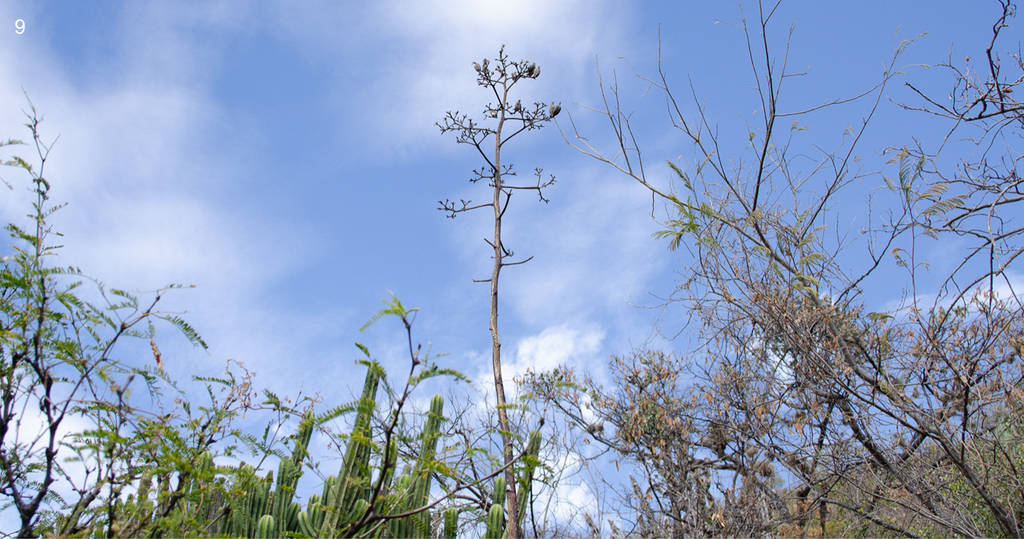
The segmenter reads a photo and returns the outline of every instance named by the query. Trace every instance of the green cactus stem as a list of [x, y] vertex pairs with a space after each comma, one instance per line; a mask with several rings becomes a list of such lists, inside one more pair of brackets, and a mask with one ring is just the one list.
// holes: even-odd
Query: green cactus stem
[[500, 475], [496, 477], [493, 495], [493, 504], [503, 508], [506, 498], [506, 484], [504, 475]]
[[364, 491], [368, 488], [370, 476], [369, 462], [371, 454], [371, 420], [376, 401], [376, 395], [380, 379], [380, 367], [374, 363], [369, 366], [365, 380], [363, 393], [359, 402], [355, 424], [351, 433], [343, 461], [341, 470], [329, 496], [325, 496], [324, 503], [326, 510], [324, 521], [321, 527], [321, 536], [332, 536], [341, 524], [340, 517], [349, 513], [358, 498], [365, 498]]
[[265, 515], [258, 521], [255, 538], [260, 539], [270, 539], [275, 537], [274, 532], [275, 523], [274, 522], [274, 517], [270, 515]]
[[459, 511], [455, 508], [450, 508], [444, 513], [443, 539], [455, 539], [458, 528], [458, 521]]
[[313, 410], [309, 410], [304, 415], [296, 436], [296, 444], [293, 452], [292, 459], [297, 469], [301, 470], [304, 459], [309, 455], [308, 448], [315, 427], [316, 419]]
[[[420, 452], [412, 477], [408, 492], [404, 495], [404, 502], [401, 507], [401, 511], [405, 512], [426, 506], [429, 500], [430, 489], [438, 439], [440, 435], [440, 425], [443, 418], [444, 399], [441, 395], [437, 395], [432, 399], [429, 413], [425, 421]], [[407, 518], [394, 521], [391, 526], [392, 534], [396, 537], [430, 537], [430, 515], [428, 511]]]
[[[530, 436], [525, 455], [525, 464], [524, 468], [518, 477], [519, 488], [518, 489], [517, 499], [519, 502], [519, 511], [518, 520], [519, 528], [522, 530], [531, 496], [533, 474], [536, 468], [541, 442], [541, 435], [539, 431], [533, 431]], [[507, 532], [502, 536], [507, 538]]]
[[484, 538], [487, 539], [500, 539], [504, 530], [504, 509], [503, 505], [494, 504], [489, 511], [486, 523], [487, 525], [487, 529]]
[[297, 516], [298, 526], [298, 531], [307, 536], [308, 537], [317, 537], [317, 528], [315, 528], [312, 520], [307, 511], [300, 511]]

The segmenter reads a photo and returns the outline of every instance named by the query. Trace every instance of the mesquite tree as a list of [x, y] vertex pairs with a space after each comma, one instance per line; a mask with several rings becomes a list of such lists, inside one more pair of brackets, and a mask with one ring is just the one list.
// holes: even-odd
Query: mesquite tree
[[[512, 164], [502, 164], [502, 148], [518, 134], [540, 128], [558, 114], [561, 109], [560, 105], [536, 102], [531, 105], [523, 105], [520, 99], [512, 100], [511, 93], [514, 86], [522, 80], [536, 79], [540, 73], [540, 66], [524, 60], [510, 61], [502, 46], [493, 65], [486, 59], [480, 64], [474, 63], [478, 84], [492, 92], [497, 101], [485, 106], [483, 122], [478, 122], [467, 115], [449, 111], [443, 120], [437, 124], [442, 133], [455, 132], [458, 143], [473, 145], [486, 163], [479, 169], [473, 171], [472, 183], [485, 179], [492, 190], [492, 199], [489, 203], [473, 205], [469, 200], [439, 202], [440, 209], [453, 218], [460, 213], [482, 208], [491, 208], [494, 216], [493, 240], [485, 240], [493, 250], [493, 266], [490, 278], [476, 281], [490, 283], [490, 330], [492, 341], [492, 358], [497, 408], [506, 472], [507, 504], [509, 516], [519, 514], [512, 464], [514, 459], [501, 366], [501, 344], [498, 326], [498, 304], [499, 278], [502, 267], [523, 264], [533, 257], [511, 262], [515, 254], [501, 242], [502, 221], [513, 193], [519, 190], [534, 191], [544, 203], [543, 189], [555, 183], [553, 175], [545, 180], [539, 168], [535, 170], [536, 183], [525, 185], [511, 183], [510, 178], [517, 176]], [[509, 518], [509, 535], [514, 538], [521, 536], [516, 518]]]
[[[146, 295], [105, 287], [94, 280], [94, 292], [88, 292], [90, 280], [76, 268], [51, 265], [61, 248], [51, 242], [59, 233], [53, 230], [49, 217], [63, 206], [50, 202], [50, 183], [44, 176], [52, 144], [43, 142], [40, 132], [41, 117], [30, 103], [26, 116], [36, 159], [11, 156], [1, 163], [18, 171], [15, 177], [29, 178], [33, 199], [30, 225], [6, 224], [11, 241], [0, 261], [0, 510], [16, 513], [20, 528], [7, 532], [29, 538], [45, 533], [61, 536], [83, 533], [115, 510], [147, 470], [159, 469], [169, 486], [161, 504], [150, 513], [152, 521], [167, 522], [186, 495], [180, 487], [196, 477], [205, 454], [233, 432], [232, 420], [248, 408], [249, 373], [237, 377], [229, 370], [223, 379], [202, 379], [212, 399], [208, 406], [189, 407], [172, 380], [164, 373], [153, 322], [161, 320], [176, 328], [194, 346], [207, 347], [195, 330], [176, 314], [157, 310], [163, 294], [181, 285], [171, 285]], [[165, 390], [176, 394], [176, 405], [171, 410], [139, 407], [130, 400], [133, 391], [150, 395], [156, 401]], [[150, 340], [154, 363], [123, 360], [124, 342], [134, 339]], [[0, 142], [0, 148], [20, 146], [20, 141]], [[133, 532], [110, 526], [109, 535]], [[214, 386], [225, 391], [215, 395]], [[89, 522], [76, 528], [78, 520]]]
[[[580, 135], [566, 137], [573, 146], [633, 178], [671, 209], [662, 237], [692, 255], [669, 302], [682, 302], [695, 320], [691, 351], [679, 357], [645, 350], [613, 362], [617, 388], [607, 392], [564, 371], [540, 380], [535, 392], [557, 401], [581, 427], [594, 416], [612, 425], [609, 435], [594, 437], [635, 461], [647, 476], [654, 503], [644, 495], [631, 496], [641, 529], [658, 536], [800, 534], [1024, 536], [1021, 470], [1024, 463], [1024, 301], [1018, 280], [1024, 247], [1021, 127], [1024, 123], [1024, 105], [1014, 97], [1024, 81], [1018, 42], [1004, 49], [997, 41], [1016, 9], [1004, 0], [986, 51], [943, 64], [951, 91], [911, 85], [903, 106], [950, 120], [938, 142], [897, 140], [876, 160], [862, 136], [883, 115], [893, 79], [902, 75], [897, 61], [910, 42], [901, 40], [875, 87], [853, 98], [799, 106], [789, 98], [796, 83], [787, 69], [788, 42], [780, 57], [773, 56], [768, 22], [779, 3], [759, 5], [760, 21], [740, 25], [746, 38], [759, 112], [738, 131], [718, 127], [710, 105], [696, 95], [690, 104], [676, 99], [664, 71], [642, 83], [656, 87], [667, 101], [673, 125], [692, 147], [692, 158], [667, 163], [677, 182], [667, 187], [645, 171], [628, 112], [620, 108], [615, 88], [603, 111], [612, 124], [615, 147], [602, 153]], [[861, 107], [838, 149], [823, 149], [818, 133], [826, 119], [819, 110]], [[594, 403], [582, 414], [580, 391]], [[874, 188], [866, 198], [861, 185]]]

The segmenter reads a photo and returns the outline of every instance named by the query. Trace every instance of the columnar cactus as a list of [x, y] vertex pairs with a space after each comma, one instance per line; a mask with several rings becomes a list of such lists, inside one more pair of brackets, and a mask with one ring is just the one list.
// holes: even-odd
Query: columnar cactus
[[[292, 456], [280, 460], [276, 484], [272, 472], [262, 479], [256, 478], [255, 482], [247, 488], [241, 505], [232, 512], [229, 523], [221, 527], [233, 536], [254, 537], [266, 532], [268, 537], [281, 537], [298, 531], [300, 504], [293, 501], [296, 487], [302, 472], [301, 468], [308, 453], [308, 447], [314, 427], [315, 417], [311, 411], [305, 415], [300, 426]], [[242, 464], [240, 478], [256, 477], [254, 471], [248, 464]], [[265, 530], [259, 526], [271, 526], [271, 530]]]
[[[519, 501], [519, 513], [518, 517], [519, 527], [521, 530], [525, 520], [527, 507], [531, 497], [533, 475], [536, 467], [540, 449], [541, 439], [541, 435], [539, 431], [532, 431], [527, 446], [525, 463], [524, 467], [518, 478], [519, 485], [517, 497]], [[504, 536], [507, 537], [507, 529]]]
[[504, 506], [506, 497], [506, 486], [505, 477], [503, 474], [496, 477], [494, 486], [493, 501], [486, 520], [487, 528], [485, 535], [485, 539], [500, 539], [505, 526], [504, 518], [505, 514]]
[[380, 367], [372, 364], [368, 370], [361, 399], [359, 403], [356, 420], [349, 438], [341, 469], [331, 491], [325, 495], [321, 503], [325, 510], [325, 517], [320, 529], [322, 536], [332, 536], [344, 517], [350, 513], [357, 499], [364, 498], [368, 493], [370, 479], [371, 433], [371, 418], [375, 407], [376, 395], [380, 379]]
[[275, 526], [274, 517], [270, 515], [264, 515], [258, 522], [255, 537], [258, 539], [270, 539], [274, 537], [273, 531]]
[[458, 519], [459, 511], [455, 508], [449, 508], [444, 515], [444, 523], [442, 535], [443, 539], [455, 539], [458, 527]]
[[303, 461], [308, 454], [308, 448], [315, 422], [315, 416], [311, 409], [305, 414], [296, 437], [296, 442], [291, 459], [282, 459], [279, 465], [278, 479], [274, 493], [273, 508], [272, 514], [275, 519], [275, 535], [282, 537], [288, 532], [297, 531], [297, 517], [300, 506], [293, 501], [296, 487], [302, 472]]
[[[440, 396], [434, 396], [424, 424], [419, 453], [415, 461], [406, 463], [402, 474], [395, 479], [398, 462], [398, 444], [396, 438], [391, 439], [386, 451], [373, 463], [372, 420], [382, 370], [374, 363], [368, 370], [355, 421], [338, 475], [325, 478], [322, 493], [310, 495], [304, 507], [295, 498], [296, 487], [301, 476], [316, 419], [312, 412], [306, 414], [298, 431], [292, 456], [280, 459], [276, 479], [272, 471], [261, 478], [252, 466], [243, 463], [233, 470], [234, 485], [242, 494], [229, 501], [220, 496], [198, 496], [195, 501], [202, 506], [183, 505], [190, 515], [196, 515], [199, 521], [208, 521], [208, 527], [199, 533], [254, 538], [293, 536], [326, 537], [369, 533], [372, 537], [429, 537], [435, 535], [453, 539], [457, 533], [458, 511], [452, 508], [443, 515], [443, 530], [432, 530], [429, 510], [400, 520], [391, 520], [385, 525], [375, 521], [373, 528], [353, 529], [352, 525], [371, 510], [378, 516], [413, 511], [428, 505], [443, 415], [444, 399]], [[149, 473], [140, 484], [136, 498], [148, 498], [153, 490], [166, 491], [171, 485], [161, 477], [153, 484], [154, 474]], [[199, 484], [212, 475], [206, 472], [195, 479], [189, 488], [201, 494], [208, 485]], [[137, 519], [153, 511], [144, 504], [137, 504]], [[381, 496], [371, 500], [376, 479], [382, 482]], [[200, 462], [199, 471], [207, 471], [213, 464], [211, 457]], [[504, 487], [500, 488], [499, 513], [504, 502]], [[503, 519], [494, 538], [499, 539], [504, 528]], [[381, 456], [387, 459], [382, 471]]]
[[[444, 400], [440, 394], [432, 398], [430, 410], [425, 422], [420, 453], [410, 483], [409, 489], [403, 495], [404, 503], [399, 507], [402, 512], [410, 511], [428, 504], [437, 443], [440, 433], [440, 424], [443, 417]], [[403, 519], [393, 521], [390, 526], [393, 537], [430, 537], [430, 513], [426, 511], [420, 514]]]
[[[539, 431], [533, 431], [528, 442], [525, 461], [522, 471], [518, 475], [518, 481], [517, 498], [519, 502], [517, 521], [521, 530], [525, 521], [526, 509], [530, 499], [533, 475], [535, 471], [541, 443], [541, 436]], [[505, 519], [505, 513], [506, 485], [504, 475], [499, 475], [495, 480], [493, 503], [488, 513], [486, 521], [487, 528], [484, 537], [490, 539], [506, 539], [508, 535]]]
[[494, 504], [488, 512], [487, 523], [487, 529], [484, 538], [487, 539], [501, 539], [505, 527], [504, 516], [505, 514], [503, 506]]

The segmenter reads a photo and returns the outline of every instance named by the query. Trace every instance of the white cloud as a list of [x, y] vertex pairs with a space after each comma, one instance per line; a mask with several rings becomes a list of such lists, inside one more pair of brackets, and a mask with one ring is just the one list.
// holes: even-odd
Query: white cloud
[[[600, 500], [595, 492], [595, 487], [600, 481], [594, 469], [589, 468], [592, 462], [582, 460], [579, 454], [571, 450], [559, 449], [556, 444], [544, 457], [549, 466], [548, 471], [554, 476], [548, 481], [536, 483], [533, 510], [539, 525], [556, 529], [572, 528], [585, 529], [583, 514], [588, 512], [596, 523], [600, 523], [604, 500]], [[578, 444], [574, 449], [578, 450], [592, 447]]]
[[605, 333], [594, 326], [577, 328], [563, 325], [547, 328], [538, 335], [525, 338], [518, 343], [515, 356], [509, 365], [508, 376], [518, 376], [524, 374], [527, 370], [546, 371], [561, 365], [591, 360], [600, 349]]
[[[252, 30], [253, 14], [240, 3], [222, 2], [188, 7], [160, 2], [122, 7], [108, 24], [122, 31], [103, 32], [111, 55], [90, 57], [96, 74], [83, 75], [67, 64], [42, 36], [20, 42], [17, 50], [0, 51], [0, 70], [15, 74], [0, 85], [0, 99], [11, 106], [0, 111], [0, 121], [10, 128], [26, 121], [18, 108], [28, 108], [21, 90], [23, 86], [45, 119], [40, 128], [44, 142], [56, 141], [45, 172], [52, 185], [52, 203], [70, 202], [50, 219], [55, 229], [63, 233], [60, 265], [73, 264], [111, 286], [133, 290], [151, 290], [170, 283], [196, 284], [201, 293], [173, 293], [161, 302], [167, 309], [186, 304], [193, 313], [185, 318], [210, 342], [216, 361], [180, 348], [164, 350], [171, 357], [182, 354], [203, 364], [181, 370], [186, 373], [218, 371], [223, 360], [233, 356], [257, 370], [279, 369], [298, 375], [272, 359], [296, 355], [293, 338], [332, 347], [335, 329], [323, 313], [284, 313], [263, 302], [266, 291], [300, 265], [318, 261], [310, 247], [315, 237], [303, 221], [280, 221], [263, 215], [268, 209], [246, 185], [248, 179], [261, 173], [248, 165], [252, 144], [262, 136], [230, 121], [206, 85], [216, 74], [224, 36]], [[0, 209], [6, 218], [25, 221], [28, 206], [27, 177], [7, 168], [2, 176], [16, 187], [11, 196], [0, 196]], [[336, 324], [348, 316], [347, 307], [329, 313]], [[8, 152], [31, 158], [35, 149], [23, 146]], [[23, 129], [0, 136], [27, 139], [29, 134]]]
[[[912, 295], [905, 291], [900, 299], [891, 299], [884, 303], [884, 312], [910, 314], [912, 307], [916, 307], [926, 311], [937, 307], [947, 309], [952, 306], [957, 294], [957, 290], [951, 290], [940, 295], [934, 292], [918, 292]], [[1014, 303], [1019, 307], [1024, 301], [1024, 274], [1013, 271], [1006, 271], [1004, 275], [993, 281], [992, 286], [995, 299], [1008, 302], [1012, 308]], [[973, 301], [982, 298], [987, 298], [988, 282], [983, 281], [966, 293], [960, 303]], [[916, 288], [918, 291], [938, 288], [939, 279], [933, 279], [928, 288], [919, 283]], [[977, 305], [969, 303], [968, 308], [976, 312]], [[979, 268], [976, 275], [980, 275], [984, 268]]]
[[585, 482], [574, 483], [570, 481], [559, 482], [549, 507], [553, 508], [550, 515], [556, 522], [571, 523], [582, 520], [582, 511], [592, 511], [597, 504], [593, 491]]
[[513, 281], [517, 312], [542, 319], [572, 317], [596, 305], [613, 310], [623, 307], [631, 295], [647, 290], [647, 280], [672, 259], [649, 234], [658, 227], [649, 217], [649, 196], [628, 178], [620, 176], [577, 175], [556, 186], [548, 195], [566, 199], [555, 216], [545, 212], [549, 207], [536, 207], [527, 219], [517, 220], [515, 215], [509, 222], [510, 243], [523, 236], [524, 252], [537, 257], [521, 270], [526, 275]]
[[[602, 342], [605, 337], [604, 331], [592, 324], [573, 326], [567, 324], [544, 329], [541, 333], [520, 339], [515, 345], [513, 354], [508, 354], [509, 345], [503, 345], [502, 372], [507, 401], [512, 402], [516, 400], [519, 390], [514, 380], [529, 371], [538, 372], [549, 371], [560, 365], [577, 366], [586, 366], [588, 371], [592, 370], [596, 360], [595, 355], [600, 351]], [[492, 406], [494, 399], [494, 381], [490, 353], [476, 355], [470, 363], [477, 366], [478, 370], [473, 374], [473, 379], [480, 387], [480, 392], [488, 402], [478, 402], [479, 407]]]
[[581, 73], [590, 68], [597, 45], [621, 41], [621, 21], [629, 16], [622, 6], [614, 6], [620, 16], [613, 18], [606, 16], [612, 3], [574, 1], [546, 3], [533, 0], [505, 2], [464, 0], [415, 2], [391, 0], [360, 7], [330, 3], [279, 4], [276, 9], [281, 33], [301, 47], [305, 59], [332, 56], [337, 60], [326, 68], [339, 83], [332, 99], [337, 116], [361, 131], [360, 142], [369, 142], [375, 149], [405, 156], [427, 149], [455, 153], [455, 146], [438, 135], [434, 124], [450, 109], [479, 115], [486, 103], [494, 98], [476, 85], [471, 62], [495, 57], [503, 43], [512, 60], [529, 59], [542, 66], [542, 76], [534, 83], [523, 85], [523, 102], [569, 100], [567, 96], [556, 95], [554, 90], [580, 78]]

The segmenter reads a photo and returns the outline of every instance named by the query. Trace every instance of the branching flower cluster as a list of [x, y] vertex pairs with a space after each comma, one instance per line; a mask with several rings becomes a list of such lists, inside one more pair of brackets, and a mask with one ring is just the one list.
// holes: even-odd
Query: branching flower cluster
[[[553, 175], [544, 180], [542, 168], [535, 169], [536, 183], [531, 185], [514, 185], [507, 180], [517, 175], [511, 164], [501, 165], [500, 160], [500, 149], [520, 133], [538, 129], [558, 115], [561, 110], [560, 104], [547, 104], [540, 102], [524, 105], [519, 98], [512, 104], [510, 95], [514, 86], [521, 81], [539, 77], [541, 70], [535, 63], [524, 61], [510, 61], [502, 47], [493, 67], [486, 58], [482, 63], [474, 63], [478, 85], [489, 90], [497, 101], [484, 107], [482, 121], [476, 121], [467, 114], [449, 111], [437, 125], [442, 133], [456, 132], [456, 143], [473, 145], [486, 164], [473, 172], [470, 182], [486, 180], [489, 187], [502, 191], [504, 198], [503, 209], [515, 190], [535, 190], [542, 201], [548, 201], [543, 194], [543, 189], [556, 183]], [[462, 200], [457, 203], [449, 200], [439, 201], [439, 209], [448, 213], [448, 217], [453, 218], [459, 213], [492, 205], [488, 204], [471, 205], [472, 201]], [[495, 148], [488, 148], [488, 139], [493, 139]], [[498, 125], [492, 125], [490, 121], [496, 121]]]

